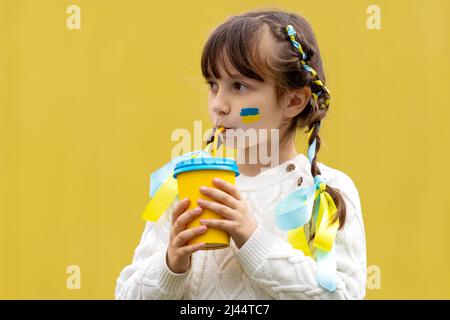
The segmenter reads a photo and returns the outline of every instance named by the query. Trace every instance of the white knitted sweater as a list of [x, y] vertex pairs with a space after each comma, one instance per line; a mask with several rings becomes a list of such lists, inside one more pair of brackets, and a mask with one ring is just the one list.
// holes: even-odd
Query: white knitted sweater
[[[318, 162], [319, 168], [329, 185], [341, 190], [346, 204], [347, 214], [346, 224], [343, 229], [338, 231], [336, 239], [336, 249], [338, 278], [336, 291], [332, 293], [319, 286], [317, 280], [317, 265], [314, 259], [304, 255], [302, 251], [294, 249], [287, 240], [287, 232], [276, 227], [274, 210], [278, 202], [298, 188], [298, 180], [303, 178], [302, 186], [309, 186], [313, 184], [309, 161], [301, 152], [296, 157], [277, 166], [264, 171], [255, 177], [240, 175], [236, 178], [236, 185], [252, 211], [258, 224], [257, 229], [239, 250], [231, 239], [229, 247], [225, 249], [198, 251], [193, 254], [190, 269], [182, 274], [173, 273], [167, 266], [165, 257], [168, 243], [173, 205], [166, 211], [156, 223], [147, 222], [140, 242], [135, 251], [132, 263], [124, 268], [117, 280], [116, 299], [292, 299], [361, 299], [365, 297], [366, 275], [366, 255], [365, 234], [358, 191], [350, 178], [344, 173]], [[308, 237], [310, 228], [305, 228]]]

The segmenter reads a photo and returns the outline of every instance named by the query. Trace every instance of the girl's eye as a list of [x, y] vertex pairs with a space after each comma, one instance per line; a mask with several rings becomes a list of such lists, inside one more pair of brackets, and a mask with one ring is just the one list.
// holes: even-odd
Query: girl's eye
[[[238, 82], [234, 82], [232, 86], [232, 89], [237, 91], [242, 92], [249, 88], [248, 87], [248, 86], [242, 83]], [[217, 92], [218, 90], [218, 84], [212, 81], [206, 81], [206, 83], [209, 87], [209, 89], [213, 92]]]
[[239, 91], [243, 91], [247, 89], [248, 87], [244, 84], [239, 82], [235, 82], [233, 85], [233, 89], [235, 89]]
[[211, 91], [217, 91], [217, 84], [211, 81], [207, 81], [206, 84], [208, 84], [210, 88]]

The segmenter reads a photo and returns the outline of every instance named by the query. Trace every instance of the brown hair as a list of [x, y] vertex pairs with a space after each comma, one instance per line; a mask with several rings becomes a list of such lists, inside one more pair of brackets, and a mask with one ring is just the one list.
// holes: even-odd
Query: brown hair
[[[213, 77], [220, 79], [217, 66], [221, 64], [227, 73], [225, 57], [229, 60], [232, 66], [243, 75], [249, 78], [273, 84], [278, 99], [292, 90], [309, 86], [318, 97], [316, 100], [311, 97], [304, 109], [292, 121], [285, 137], [295, 134], [296, 128], [307, 128], [306, 132], [312, 131], [308, 142], [310, 146], [316, 140], [315, 154], [311, 166], [311, 172], [313, 177], [321, 174], [317, 162], [317, 154], [320, 149], [321, 141], [319, 134], [320, 125], [328, 110], [329, 105], [327, 101], [330, 97], [327, 91], [313, 82], [316, 78], [302, 67], [299, 51], [294, 48], [286, 31], [286, 25], [292, 25], [297, 32], [296, 41], [300, 43], [306, 55], [305, 63], [315, 70], [319, 79], [325, 84], [325, 76], [322, 62], [317, 42], [312, 29], [306, 19], [296, 14], [275, 10], [264, 10], [260, 11], [252, 11], [236, 16], [232, 16], [216, 28], [209, 37], [203, 49], [201, 60], [202, 75], [207, 79]], [[346, 209], [344, 200], [338, 189], [330, 187], [327, 183], [326, 190], [336, 203], [337, 211], [331, 222], [339, 221], [339, 230], [345, 225]], [[262, 50], [259, 45], [261, 38], [268, 30], [273, 42], [269, 50]], [[209, 139], [208, 144], [213, 140]]]

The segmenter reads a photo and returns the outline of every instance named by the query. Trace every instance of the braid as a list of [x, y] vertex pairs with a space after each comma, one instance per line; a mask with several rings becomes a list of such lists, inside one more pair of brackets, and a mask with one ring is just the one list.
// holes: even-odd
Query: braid
[[[331, 222], [331, 224], [338, 220], [339, 220], [339, 229], [342, 229], [345, 223], [346, 217], [346, 207], [345, 202], [339, 190], [335, 188], [329, 186], [327, 183], [325, 191], [329, 193], [336, 205], [337, 210]], [[321, 143], [321, 139], [319, 135], [319, 131], [321, 123], [319, 119], [318, 121], [312, 123], [310, 128], [311, 132], [309, 138], [308, 145], [311, 146], [315, 142], [315, 148], [314, 153], [311, 164], [311, 173], [314, 178], [317, 175], [321, 175], [320, 169], [319, 169], [317, 161], [317, 154], [320, 149]], [[311, 234], [310, 240], [314, 239], [314, 234]]]
[[300, 57], [299, 69], [308, 72], [310, 75], [309, 85], [311, 89], [312, 93], [313, 103], [319, 109], [328, 109], [329, 104], [330, 100], [330, 92], [329, 90], [319, 77], [317, 72], [309, 65], [307, 63], [311, 55], [307, 55], [302, 46], [296, 39], [296, 32], [292, 25], [286, 25], [286, 31], [293, 46]]
[[[296, 39], [296, 31], [292, 25], [287, 25], [286, 30], [288, 37], [292, 44], [294, 49], [300, 58], [301, 71], [306, 71], [309, 75], [308, 85], [310, 86], [312, 94], [309, 103], [309, 113], [307, 119], [310, 134], [308, 143], [310, 148], [314, 143], [315, 147], [312, 155], [308, 154], [311, 164], [311, 173], [313, 177], [321, 174], [317, 160], [317, 154], [320, 149], [321, 143], [319, 132], [321, 121], [326, 115], [329, 106], [330, 98], [330, 91], [319, 77], [318, 74], [307, 62], [310, 58], [306, 53], [301, 44]], [[346, 208], [344, 200], [338, 189], [333, 188], [326, 184], [326, 192], [328, 192], [335, 202], [337, 210], [331, 221], [333, 223], [339, 220], [339, 230], [344, 226], [346, 217]], [[300, 113], [298, 117], [302, 117]]]
[[311, 173], [313, 177], [314, 177], [321, 174], [320, 170], [317, 165], [317, 154], [320, 149], [321, 141], [319, 134], [318, 134], [320, 127], [321, 121], [320, 123], [320, 120], [312, 124], [312, 131], [309, 138], [308, 144], [310, 147], [313, 143], [315, 139], [316, 143], [315, 147], [314, 154], [311, 165]]

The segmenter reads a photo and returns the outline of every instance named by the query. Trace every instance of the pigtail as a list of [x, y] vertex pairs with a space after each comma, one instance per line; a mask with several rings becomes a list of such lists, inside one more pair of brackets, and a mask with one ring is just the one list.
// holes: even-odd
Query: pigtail
[[[337, 210], [330, 223], [331, 224], [335, 222], [335, 221], [339, 221], [339, 230], [342, 229], [345, 224], [346, 216], [346, 207], [345, 202], [340, 192], [337, 188], [330, 187], [327, 183], [325, 191], [329, 193], [333, 200], [336, 206]], [[320, 120], [311, 125], [310, 130], [312, 129], [309, 139], [308, 143], [309, 147], [316, 139], [316, 147], [314, 152], [314, 156], [311, 165], [311, 173], [314, 178], [317, 175], [321, 175], [321, 173], [317, 163], [317, 154], [320, 149], [321, 144], [321, 140], [319, 134]], [[310, 237], [314, 238], [314, 234]]]
[[[299, 58], [299, 62], [297, 65], [299, 73], [304, 82], [302, 86], [309, 86], [311, 89], [311, 96], [305, 111], [299, 114], [294, 121], [302, 127], [306, 124], [309, 129], [309, 148], [315, 141], [315, 150], [311, 160], [311, 173], [313, 177], [321, 174], [320, 170], [317, 163], [317, 154], [320, 149], [321, 143], [319, 132], [321, 121], [326, 115], [329, 107], [330, 97], [330, 91], [326, 86], [318, 50], [312, 51], [303, 38], [303, 45], [297, 37], [297, 33], [292, 25], [286, 25], [286, 33], [292, 45], [292, 49]], [[331, 187], [326, 183], [326, 190], [332, 198], [336, 206], [337, 210], [329, 224], [339, 221], [339, 229], [342, 229], [345, 224], [346, 214], [346, 208], [344, 200], [338, 189]], [[310, 43], [315, 43], [315, 39], [311, 36]], [[304, 117], [304, 112], [307, 112], [306, 120]]]

